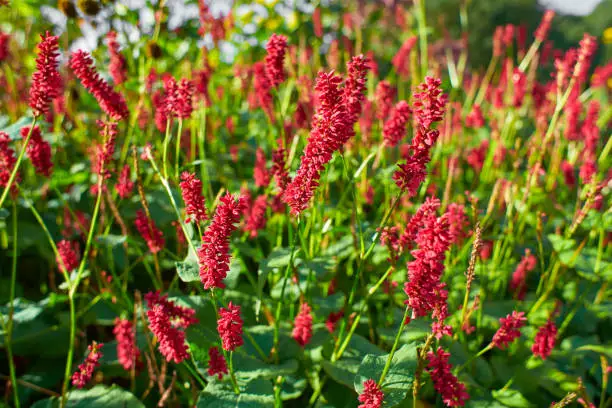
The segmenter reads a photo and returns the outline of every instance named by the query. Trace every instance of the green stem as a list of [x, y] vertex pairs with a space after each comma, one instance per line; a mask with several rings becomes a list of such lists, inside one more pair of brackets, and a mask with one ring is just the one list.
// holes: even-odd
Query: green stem
[[536, 40], [531, 46], [527, 53], [521, 62], [519, 66], [519, 71], [524, 72], [527, 68], [535, 55], [541, 43], [541, 41], [540, 40]]
[[[496, 66], [498, 58], [499, 57], [493, 56], [488, 66], [484, 77], [477, 95], [474, 103], [480, 105], [483, 101], [490, 82], [495, 71]], [[472, 105], [470, 103], [469, 107], [470, 109]]]
[[494, 343], [489, 343], [486, 347], [481, 350], [475, 355], [470, 358], [467, 362], [457, 368], [456, 375], [461, 371], [473, 361], [484, 354], [494, 348]]
[[14, 361], [13, 359], [12, 344], [13, 320], [16, 278], [17, 264], [18, 240], [18, 224], [17, 207], [15, 202], [13, 202], [13, 242], [12, 265], [9, 305], [9, 315], [7, 329], [6, 345], [7, 353], [7, 357], [9, 361], [9, 367], [12, 390], [15, 407], [19, 408], [20, 404], [17, 386], [17, 382]]
[[425, 8], [425, 0], [416, 0], [417, 13], [418, 29], [420, 54], [421, 66], [421, 82], [427, 74], [428, 59], [427, 26]]
[[377, 384], [381, 387], [388, 372], [390, 368], [392, 361], [394, 355], [398, 346], [401, 334], [405, 326], [404, 322], [405, 322], [409, 312], [409, 307], [406, 307], [404, 314], [400, 323], [400, 326], [397, 332], [393, 346], [385, 364], [383, 371], [379, 380]]
[[207, 113], [207, 108], [205, 105], [202, 110], [202, 117], [200, 121], [200, 130], [198, 140], [199, 144], [200, 164], [202, 183], [206, 185], [205, 194], [207, 200], [213, 200], [214, 196], [210, 179], [208, 172], [208, 167], [206, 161], [206, 152], [205, 147], [206, 135]]
[[64, 376], [64, 380], [62, 388], [61, 408], [65, 408], [67, 401], [67, 393], [69, 381], [71, 377], [72, 367], [72, 363], [74, 344], [74, 338], [76, 334], [76, 320], [74, 300], [73, 296], [69, 296], [70, 322], [70, 334], [68, 355], [66, 363]]
[[[598, 159], [598, 163], [601, 167], [602, 166], [606, 163], [605, 162], [609, 157], [610, 150], [612, 149], [612, 137], [609, 137]], [[612, 109], [609, 109], [609, 112], [612, 112]]]
[[180, 211], [175, 200], [167, 180], [160, 172], [152, 156], [149, 156], [149, 160], [155, 172], [160, 178], [162, 184], [169, 198], [171, 205], [175, 212], [177, 219], [187, 240], [190, 247], [194, 254], [197, 254], [197, 251], [193, 242], [189, 234], [185, 224], [181, 216]]
[[240, 391], [235, 374], [234, 368], [233, 365], [233, 356], [234, 352], [230, 350], [229, 355], [229, 369], [231, 381], [234, 389], [235, 394], [239, 395]]
[[165, 179], [168, 179], [167, 160], [167, 152], [170, 140], [170, 129], [171, 119], [169, 118], [167, 119], [165, 135], [163, 143], [163, 150], [162, 163], [163, 175]]
[[94, 233], [101, 205], [103, 188], [102, 187], [102, 178], [99, 179], [98, 185], [98, 189], [95, 206], [92, 217], [85, 247], [79, 267], [77, 271], [76, 277], [73, 285], [71, 285], [69, 292], [69, 296], [73, 297], [78, 287], [83, 272], [85, 268], [86, 263], [91, 247], [93, 240]]
[[599, 408], [604, 408], [606, 399], [606, 393], [608, 385], [609, 375], [609, 368], [606, 356], [601, 355], [600, 357], [602, 372], [602, 386], [601, 391]]
[[175, 179], [177, 179], [178, 181], [179, 175], [180, 152], [181, 144], [181, 138], [183, 122], [182, 119], [179, 118], [178, 124], [178, 128], [176, 144], [176, 152], [175, 173]]
[[87, 261], [91, 247], [101, 204], [102, 192], [103, 190], [102, 185], [103, 179], [101, 176], [98, 181], [98, 192], [85, 247], [73, 284], [68, 280], [69, 289], [68, 293], [70, 312], [70, 331], [69, 346], [62, 389], [61, 408], [65, 408], [67, 401], [67, 396], [68, 386], [71, 375], [73, 357], [76, 332], [76, 316], [74, 302], [74, 297]]
[[363, 305], [353, 322], [345, 339], [336, 354], [332, 354], [332, 362], [337, 361], [342, 355], [346, 349], [358, 325], [363, 314], [366, 309], [368, 301], [371, 297], [385, 281], [394, 269], [392, 265], [379, 280], [368, 292], [364, 300]]
[[22, 148], [18, 156], [17, 160], [9, 178], [8, 182], [7, 182], [2, 195], [0, 198], [0, 207], [1, 209], [11, 189], [12, 184], [15, 180], [18, 173], [18, 170], [22, 161], [32, 135], [35, 126], [38, 118], [39, 117], [35, 116], [32, 124], [27, 135]]
[[[284, 274], [280, 297], [277, 305], [275, 313], [273, 345], [273, 352], [278, 361], [278, 351], [279, 339], [280, 321], [281, 313], [285, 298], [285, 292], [290, 273], [294, 259], [299, 233], [300, 225], [300, 218], [298, 215], [297, 222], [297, 230], [293, 238], [293, 242], [291, 250], [290, 259]], [[288, 225], [290, 232], [291, 237], [291, 222], [289, 222]]]
[[381, 231], [385, 226], [401, 197], [402, 192], [400, 191], [395, 198], [382, 220], [372, 238], [370, 245], [365, 254], [361, 254], [356, 274], [346, 307], [346, 313], [341, 325], [332, 356], [338, 355], [338, 353], [342, 338], [344, 334], [350, 313], [351, 308], [356, 294], [361, 273], [362, 273], [365, 262], [372, 252], [377, 242]]

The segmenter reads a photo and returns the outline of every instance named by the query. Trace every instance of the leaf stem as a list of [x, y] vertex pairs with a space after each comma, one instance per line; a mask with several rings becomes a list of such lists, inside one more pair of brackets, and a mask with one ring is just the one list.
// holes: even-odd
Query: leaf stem
[[[285, 294], [287, 283], [294, 259], [299, 233], [301, 217], [298, 215], [297, 222], [297, 230], [293, 239], [289, 263], [286, 268], [284, 274], [280, 297], [275, 311], [274, 332], [272, 353], [276, 358], [277, 363], [278, 361], [278, 349], [279, 341], [280, 319], [283, 305], [284, 305]], [[289, 221], [288, 226], [291, 235], [292, 224]]]
[[14, 402], [16, 408], [20, 408], [20, 404], [18, 392], [15, 366], [13, 358], [12, 345], [13, 322], [16, 278], [17, 266], [18, 240], [18, 214], [16, 202], [13, 202], [13, 245], [11, 271], [10, 295], [9, 300], [9, 315], [7, 327], [6, 346], [9, 365], [10, 377]]
[[20, 165], [23, 159], [25, 153], [28, 146], [35, 126], [38, 118], [39, 117], [35, 116], [29, 130], [22, 148], [18, 156], [17, 160], [4, 189], [2, 196], [0, 198], [0, 207], [1, 209], [11, 189], [11, 187], [17, 176]]
[[381, 387], [388, 372], [390, 368], [393, 358], [398, 346], [402, 331], [406, 325], [405, 322], [408, 316], [409, 311], [409, 307], [406, 307], [404, 314], [400, 323], [400, 325], [396, 335], [395, 340], [384, 367], [383, 371], [379, 380], [377, 384]]
[[162, 162], [162, 167], [163, 171], [164, 179], [168, 179], [167, 160], [167, 152], [171, 136], [170, 129], [171, 119], [167, 119], [166, 125], [166, 129], [163, 143]]

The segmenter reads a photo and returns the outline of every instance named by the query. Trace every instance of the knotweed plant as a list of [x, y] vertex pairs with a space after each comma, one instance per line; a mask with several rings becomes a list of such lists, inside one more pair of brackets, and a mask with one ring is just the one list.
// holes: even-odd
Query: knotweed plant
[[[611, 400], [612, 157], [610, 31], [586, 33], [572, 43], [555, 41], [570, 21], [547, 10], [533, 26], [504, 24], [478, 39], [472, 26], [474, 2], [458, 1], [460, 27], [451, 30], [446, 15], [432, 13], [433, 2], [231, 2], [187, 1], [181, 16], [174, 1], [144, 2], [137, 9], [120, 1], [64, 0], [40, 8], [0, 0], [0, 309], [0, 406], [31, 407], [406, 407], [610, 407]], [[53, 6], [66, 17], [60, 26], [47, 19]]]

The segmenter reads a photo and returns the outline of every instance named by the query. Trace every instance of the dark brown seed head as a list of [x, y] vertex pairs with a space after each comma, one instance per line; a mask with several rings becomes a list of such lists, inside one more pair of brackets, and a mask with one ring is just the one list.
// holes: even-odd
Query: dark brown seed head
[[98, 14], [101, 8], [101, 6], [99, 2], [95, 0], [78, 0], [77, 3], [79, 9], [85, 14], [89, 16], [94, 16]]
[[72, 0], [58, 0], [57, 6], [60, 11], [68, 18], [76, 18], [78, 14], [75, 6]]
[[156, 59], [157, 59], [161, 58], [163, 53], [161, 47], [154, 41], [150, 41], [147, 43], [146, 50], [146, 55], [151, 58]]

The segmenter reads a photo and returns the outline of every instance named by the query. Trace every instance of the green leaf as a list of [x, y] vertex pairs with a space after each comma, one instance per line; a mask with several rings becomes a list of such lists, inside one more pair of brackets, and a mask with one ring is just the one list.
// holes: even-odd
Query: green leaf
[[295, 373], [299, 367], [297, 360], [293, 359], [283, 361], [279, 364], [267, 364], [259, 359], [243, 353], [235, 353], [233, 359], [234, 367], [236, 367], [236, 375], [241, 380], [246, 380], [245, 382], [258, 378], [268, 379], [277, 377], [278, 376], [284, 376]]
[[573, 261], [575, 242], [571, 239], [567, 239], [561, 236], [553, 234], [550, 234], [546, 237], [551, 241], [554, 251], [558, 253], [560, 261], [565, 265], [569, 266], [573, 266]]
[[[423, 319], [415, 319], [410, 322], [406, 329], [402, 331], [400, 338], [401, 344], [406, 344], [423, 338], [427, 336], [427, 334], [431, 332], [431, 322]], [[383, 341], [390, 346], [392, 345], [402, 320], [403, 313], [398, 310], [393, 311], [395, 324], [393, 326], [380, 328], [378, 331]]]
[[[42, 314], [44, 310], [38, 303], [35, 303], [23, 298], [14, 299], [13, 306], [13, 320], [15, 324], [19, 324], [31, 322]], [[8, 317], [10, 309], [10, 305], [8, 304], [5, 306], [0, 307], [0, 312], [3, 316], [4, 319], [8, 320]]]
[[[56, 356], [65, 355], [68, 343], [68, 327], [64, 326], [57, 327], [57, 320], [51, 317], [48, 311], [49, 305], [47, 305], [49, 298], [46, 298], [37, 303], [32, 302], [25, 299], [15, 299], [14, 323], [15, 322], [12, 338], [13, 350], [16, 355], [25, 356]], [[4, 319], [8, 319], [9, 306], [1, 306], [0, 311]], [[0, 331], [0, 346], [4, 346], [4, 332]], [[42, 344], [46, 344], [44, 348], [39, 347]]]
[[271, 252], [264, 262], [267, 268], [278, 268], [285, 267], [289, 264], [291, 256], [291, 248], [277, 248]]
[[315, 279], [320, 280], [324, 278], [334, 267], [335, 263], [332, 259], [328, 257], [329, 258], [316, 258], [299, 264], [297, 269], [299, 274], [307, 278], [313, 272]]
[[465, 407], [468, 408], [505, 408], [506, 406], [501, 404], [497, 401], [491, 400], [468, 400], [466, 403]]
[[274, 391], [271, 382], [261, 379], [257, 379], [247, 384], [238, 396], [230, 387], [229, 384], [216, 381], [211, 381], [200, 395], [196, 404], [196, 408], [263, 408], [274, 407]]
[[242, 262], [236, 258], [232, 258], [230, 261], [229, 270], [225, 279], [224, 280], [226, 287], [231, 288], [236, 288], [239, 282], [239, 278], [244, 269]]
[[[71, 408], [143, 408], [146, 406], [141, 402], [131, 393], [115, 385], [109, 387], [102, 385], [98, 385], [88, 390], [77, 390], [70, 392], [66, 407]], [[59, 406], [59, 398], [55, 397], [36, 402], [31, 408], [54, 408]]]
[[515, 408], [528, 408], [533, 406], [521, 393], [515, 390], [509, 389], [504, 390], [498, 390], [492, 391], [492, 396], [497, 400], [503, 404], [508, 407]]
[[559, 235], [554, 234], [550, 234], [546, 237], [550, 240], [554, 250], [559, 253], [570, 250], [575, 246], [575, 242], [571, 239], [567, 239]]
[[25, 116], [20, 118], [14, 123], [3, 129], [9, 136], [11, 140], [20, 140], [21, 138], [20, 131], [24, 126], [31, 125], [33, 121], [32, 117]]
[[179, 277], [183, 282], [192, 282], [200, 280], [199, 273], [199, 268], [197, 254], [189, 247], [189, 252], [185, 259], [182, 261], [175, 263]]
[[350, 234], [344, 235], [344, 237], [333, 243], [325, 250], [324, 255], [329, 256], [335, 257], [339, 260], [350, 256], [355, 253], [353, 238]]
[[366, 339], [359, 335], [353, 335], [350, 342], [341, 359], [333, 363], [326, 360], [322, 362], [323, 368], [328, 375], [337, 382], [346, 386], [352, 389], [354, 388], [355, 376], [358, 372], [362, 361], [368, 354], [377, 355], [383, 355], [384, 353], [381, 349], [370, 343]]
[[109, 247], [115, 247], [123, 244], [127, 240], [127, 236], [122, 235], [118, 235], [108, 234], [109, 235], [99, 236], [95, 240], [100, 244]]
[[327, 316], [330, 312], [336, 312], [342, 309], [345, 301], [345, 294], [341, 292], [337, 292], [332, 295], [323, 297], [317, 297], [312, 300], [312, 302], [315, 306], [317, 315]]
[[306, 379], [292, 376], [285, 376], [281, 388], [281, 397], [282, 401], [294, 399], [300, 397], [306, 388], [308, 383]]
[[[385, 402], [386, 406], [393, 406], [398, 404], [406, 398], [406, 393], [411, 389], [417, 364], [417, 351], [415, 342], [401, 346], [394, 355], [390, 366], [382, 385], [382, 389], [385, 395]], [[363, 384], [366, 380], [371, 379], [378, 381], [383, 371], [388, 358], [389, 354], [384, 355], [367, 355], [363, 360], [354, 379], [355, 389], [359, 395], [363, 392]]]
[[[252, 326], [246, 329], [258, 345], [265, 355], [270, 355], [274, 341], [274, 328], [269, 326], [261, 325]], [[291, 336], [291, 331], [281, 328], [279, 334], [278, 355], [279, 361], [284, 361], [294, 359], [300, 352], [301, 348]], [[245, 342], [243, 348], [249, 355], [259, 357], [259, 354], [251, 343], [245, 339]]]
[[[258, 273], [258, 279], [257, 296], [260, 302], [263, 296], [263, 289], [267, 281], [267, 278], [270, 272], [277, 268], [282, 268], [287, 266], [291, 259], [291, 248], [275, 248], [266, 259], [260, 262]], [[294, 260], [299, 252], [297, 248], [294, 255]], [[259, 315], [259, 306], [256, 309], [256, 315]]]

